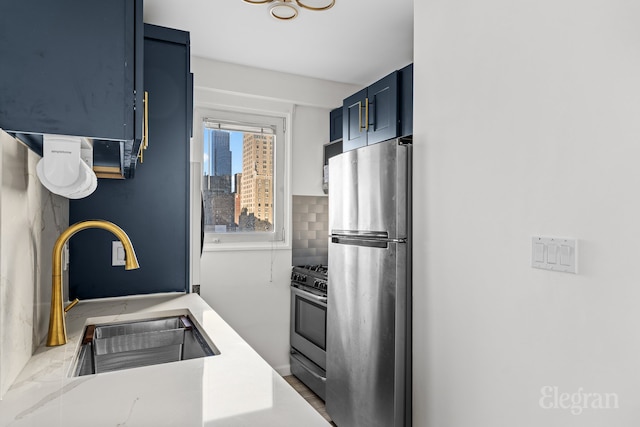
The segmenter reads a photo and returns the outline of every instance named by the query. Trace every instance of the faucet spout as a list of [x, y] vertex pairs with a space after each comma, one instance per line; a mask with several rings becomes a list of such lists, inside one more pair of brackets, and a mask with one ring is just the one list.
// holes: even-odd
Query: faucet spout
[[47, 342], [46, 346], [57, 346], [66, 344], [67, 340], [65, 317], [65, 313], [63, 305], [62, 278], [62, 257], [63, 247], [70, 238], [78, 232], [90, 228], [97, 228], [109, 231], [117, 237], [122, 243], [125, 253], [125, 269], [130, 270], [140, 268], [137, 260], [133, 246], [127, 234], [118, 226], [110, 222], [103, 220], [87, 220], [74, 224], [61, 233], [54, 245], [52, 259], [52, 288], [50, 318]]

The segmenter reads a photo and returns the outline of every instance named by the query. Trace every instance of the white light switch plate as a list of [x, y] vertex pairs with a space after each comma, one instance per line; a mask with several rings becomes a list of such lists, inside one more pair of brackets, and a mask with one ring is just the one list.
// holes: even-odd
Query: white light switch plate
[[125, 254], [123, 246], [120, 241], [112, 241], [112, 266], [125, 266]]
[[63, 269], [65, 272], [68, 268], [69, 262], [69, 254], [68, 241], [67, 241], [64, 246], [63, 249], [63, 258], [64, 260], [63, 265]]
[[531, 264], [533, 268], [543, 269], [552, 271], [565, 272], [577, 274], [577, 240], [568, 238], [533, 236], [532, 239]]

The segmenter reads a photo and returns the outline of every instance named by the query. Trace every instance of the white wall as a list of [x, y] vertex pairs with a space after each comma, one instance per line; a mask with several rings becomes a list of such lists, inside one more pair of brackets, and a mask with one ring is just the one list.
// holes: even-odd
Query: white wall
[[214, 91], [221, 95], [226, 94], [246, 96], [256, 99], [263, 99], [305, 106], [312, 106], [330, 109], [340, 106], [346, 94], [349, 95], [362, 88], [355, 85], [334, 82], [295, 75], [206, 59], [198, 57], [192, 57], [192, 70], [195, 80], [195, 86], [200, 90]]
[[[356, 86], [291, 75], [193, 57], [192, 64], [195, 85], [194, 106], [250, 112], [268, 112], [288, 115], [292, 122], [289, 128], [291, 147], [288, 200], [293, 195], [322, 195], [322, 145], [328, 142], [329, 124], [329, 110], [342, 104], [342, 99], [358, 90]], [[205, 251], [201, 259], [200, 277], [201, 295], [263, 358], [281, 373], [286, 374], [289, 370], [289, 321], [291, 254], [291, 245], [260, 250], [227, 251], [223, 250]], [[199, 153], [194, 151], [192, 161], [199, 161]]]
[[40, 157], [29, 150], [0, 129], [0, 399], [2, 397], [46, 335], [47, 331], [51, 288], [51, 251], [56, 238], [68, 224], [68, 200], [52, 194], [40, 184], [35, 172], [35, 166]]
[[329, 109], [301, 106], [297, 106], [294, 112], [293, 121], [292, 171], [292, 195], [324, 196], [325, 194], [322, 189], [323, 178], [322, 174], [324, 154], [323, 145], [329, 142]]
[[[640, 236], [640, 2], [629, 0], [512, 1], [456, 2], [440, 0], [415, 3], [415, 165], [415, 246], [414, 279], [414, 425], [434, 427], [637, 426], [640, 419], [640, 283], [638, 240]], [[573, 275], [530, 268], [532, 235], [567, 236], [580, 239], [579, 274]], [[541, 409], [541, 387], [557, 386], [560, 392], [617, 393], [619, 409], [585, 409], [581, 415], [572, 415], [569, 409]]]

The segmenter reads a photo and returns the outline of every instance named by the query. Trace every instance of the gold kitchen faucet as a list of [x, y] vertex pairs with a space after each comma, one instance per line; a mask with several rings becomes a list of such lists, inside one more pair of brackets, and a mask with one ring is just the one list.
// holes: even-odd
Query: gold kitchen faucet
[[109, 231], [117, 237], [122, 243], [125, 253], [125, 270], [130, 270], [140, 268], [137, 260], [133, 246], [127, 234], [118, 226], [110, 222], [103, 220], [88, 220], [75, 223], [63, 231], [56, 241], [53, 248], [52, 263], [52, 287], [50, 317], [47, 342], [46, 346], [57, 346], [66, 344], [67, 338], [65, 320], [65, 313], [79, 301], [76, 299], [65, 309], [63, 305], [62, 276], [62, 257], [63, 247], [70, 238], [78, 232], [86, 229], [93, 228], [103, 229]]

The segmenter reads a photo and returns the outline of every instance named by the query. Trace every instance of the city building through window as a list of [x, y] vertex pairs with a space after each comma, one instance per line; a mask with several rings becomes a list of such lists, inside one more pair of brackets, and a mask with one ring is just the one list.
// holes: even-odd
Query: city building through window
[[236, 113], [238, 120], [229, 120], [228, 113], [226, 119], [213, 116], [202, 117], [201, 132], [203, 153], [202, 162], [202, 181], [201, 185], [203, 200], [205, 243], [252, 242], [283, 241], [284, 225], [282, 208], [284, 173], [283, 156], [278, 156], [283, 149], [284, 118], [251, 116]]

